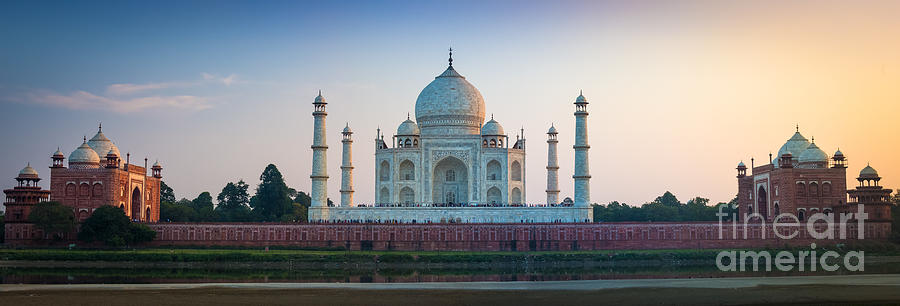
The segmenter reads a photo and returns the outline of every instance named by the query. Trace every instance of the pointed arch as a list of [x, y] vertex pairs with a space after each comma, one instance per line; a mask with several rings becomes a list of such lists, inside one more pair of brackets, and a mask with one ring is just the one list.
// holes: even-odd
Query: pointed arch
[[399, 180], [415, 180], [415, 166], [413, 162], [409, 160], [405, 160], [400, 163], [399, 170], [400, 175]]
[[517, 187], [512, 189], [511, 194], [511, 204], [522, 204], [522, 195], [521, 190]]
[[413, 189], [409, 187], [403, 187], [400, 192], [400, 202], [404, 204], [413, 204], [415, 201], [415, 193]]
[[510, 166], [510, 180], [515, 181], [521, 181], [522, 179], [522, 169], [521, 164], [517, 161], [513, 161], [513, 162]]
[[490, 181], [500, 180], [502, 179], [501, 164], [496, 160], [491, 160], [486, 167], [486, 179]]
[[390, 181], [390, 172], [391, 174], [390, 164], [386, 161], [382, 161], [379, 168], [379, 181], [385, 182]]
[[502, 199], [502, 195], [500, 189], [496, 187], [491, 187], [487, 192], [487, 202], [490, 204], [501, 204], [503, 203]]
[[768, 209], [767, 211], [768, 203], [768, 193], [764, 186], [759, 186], [757, 194], [757, 208], [759, 208], [759, 212], [764, 218], [768, 218]]
[[131, 207], [131, 220], [142, 220], [141, 212], [142, 202], [142, 195], [140, 190], [137, 186], [133, 190], [131, 200], [132, 200]]
[[469, 188], [468, 181], [468, 166], [464, 162], [457, 158], [452, 156], [448, 156], [436, 163], [432, 171], [433, 175], [432, 180], [432, 201], [435, 203], [468, 203], [469, 196], [468, 195]]

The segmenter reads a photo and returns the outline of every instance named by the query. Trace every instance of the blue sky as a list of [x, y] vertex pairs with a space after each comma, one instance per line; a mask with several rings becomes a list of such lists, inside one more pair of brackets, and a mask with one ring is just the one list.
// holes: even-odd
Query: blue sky
[[[201, 190], [216, 194], [227, 182], [242, 179], [254, 185], [266, 163], [278, 164], [292, 188], [309, 190], [311, 100], [320, 88], [329, 102], [329, 172], [338, 177], [340, 128], [348, 121], [355, 132], [356, 198], [372, 201], [373, 155], [372, 139], [378, 126], [391, 133], [413, 108], [417, 93], [446, 67], [447, 46], [454, 45], [455, 67], [483, 92], [488, 109], [511, 135], [524, 125], [529, 143], [527, 164], [527, 199], [534, 201], [544, 198], [546, 148], [544, 131], [554, 122], [560, 130], [562, 196], [571, 196], [572, 101], [582, 88], [591, 102], [592, 186], [595, 202], [622, 201], [642, 204], [669, 189], [684, 199], [699, 195], [726, 202], [736, 192], [733, 169], [739, 160], [763, 160], [789, 137], [798, 122], [807, 136], [815, 136], [829, 154], [839, 147], [851, 158], [851, 176], [869, 160], [891, 182], [890, 174], [900, 175], [900, 164], [888, 154], [898, 146], [884, 141], [899, 130], [886, 114], [898, 112], [897, 5], [886, 1], [861, 5], [816, 2], [723, 4], [716, 2], [548, 2], [504, 1], [312, 2], [164, 1], [58, 2], [29, 1], [0, 3], [0, 127], [3, 143], [0, 173], [11, 177], [30, 161], [46, 180], [48, 157], [58, 146], [67, 154], [95, 132], [98, 122], [123, 151], [164, 163], [164, 180], [175, 188], [178, 197], [194, 198]], [[329, 181], [330, 197], [338, 198], [339, 179]]]

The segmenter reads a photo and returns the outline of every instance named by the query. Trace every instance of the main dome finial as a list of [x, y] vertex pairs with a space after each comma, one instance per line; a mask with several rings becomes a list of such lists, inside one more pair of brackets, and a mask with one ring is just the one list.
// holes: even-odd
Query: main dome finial
[[452, 54], [452, 50], [453, 52], [452, 45], [449, 49], [449, 65], [451, 68], [453, 63]]

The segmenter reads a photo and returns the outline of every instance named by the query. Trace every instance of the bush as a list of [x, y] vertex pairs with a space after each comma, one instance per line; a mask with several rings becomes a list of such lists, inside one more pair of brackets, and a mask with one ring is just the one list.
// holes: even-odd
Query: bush
[[49, 201], [51, 202], [42, 202], [35, 205], [28, 216], [28, 221], [33, 224], [39, 229], [43, 230], [45, 234], [52, 235], [57, 239], [61, 238], [60, 235], [75, 231], [75, 218], [71, 208], [64, 206], [58, 202]]
[[99, 241], [109, 246], [120, 247], [137, 243], [152, 241], [157, 233], [145, 225], [132, 223], [121, 209], [111, 206], [102, 206], [94, 211], [94, 213], [82, 223], [81, 229], [78, 235], [78, 239], [87, 242]]

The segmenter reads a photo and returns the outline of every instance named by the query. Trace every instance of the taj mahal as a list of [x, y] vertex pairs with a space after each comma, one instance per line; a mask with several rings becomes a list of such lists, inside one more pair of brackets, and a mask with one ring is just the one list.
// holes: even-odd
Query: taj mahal
[[587, 130], [587, 99], [581, 94], [575, 100], [575, 131], [574, 200], [560, 202], [558, 185], [557, 130], [551, 125], [547, 133], [547, 184], [545, 200], [528, 202], [525, 196], [526, 168], [526, 142], [522, 132], [512, 142], [499, 122], [491, 118], [485, 123], [485, 102], [479, 90], [454, 69], [451, 49], [448, 67], [419, 93], [415, 106], [415, 121], [408, 117], [401, 123], [392, 137], [387, 140], [379, 128], [375, 140], [375, 204], [358, 204], [353, 201], [352, 131], [348, 123], [342, 131], [341, 194], [339, 205], [329, 205], [327, 193], [328, 167], [326, 156], [326, 101], [320, 92], [313, 102], [314, 131], [309, 218], [310, 222], [458, 223], [590, 222], [592, 218], [590, 203]]

